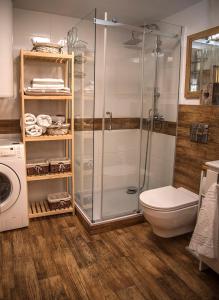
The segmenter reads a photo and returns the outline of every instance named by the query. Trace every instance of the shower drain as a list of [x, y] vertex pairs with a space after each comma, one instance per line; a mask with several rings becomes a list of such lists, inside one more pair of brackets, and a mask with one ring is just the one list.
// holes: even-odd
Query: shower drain
[[126, 193], [129, 194], [136, 194], [138, 190], [138, 188], [134, 186], [131, 186], [127, 188]]

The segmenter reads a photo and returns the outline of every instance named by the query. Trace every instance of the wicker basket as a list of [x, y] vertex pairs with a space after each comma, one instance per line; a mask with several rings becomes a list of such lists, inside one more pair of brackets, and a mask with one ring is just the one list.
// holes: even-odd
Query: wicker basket
[[51, 159], [49, 160], [50, 166], [50, 173], [55, 173], [70, 172], [71, 170], [71, 160], [70, 160], [67, 158], [53, 158], [55, 159]]
[[66, 122], [66, 119], [64, 115], [52, 115], [51, 118], [52, 118], [52, 122], [56, 125], [57, 124], [62, 124]]
[[40, 175], [44, 175], [49, 173], [49, 162], [46, 160], [40, 159], [42, 160], [37, 159], [39, 160], [29, 160], [27, 163], [27, 175], [30, 176]]
[[48, 194], [47, 199], [49, 207], [51, 210], [67, 208], [71, 206], [71, 195], [67, 192], [60, 192], [62, 193], [58, 193]]
[[62, 46], [58, 45], [59, 44], [47, 43], [35, 43], [34, 42], [32, 51], [40, 52], [44, 52], [49, 53], [58, 54], [62, 53]]
[[74, 59], [75, 63], [78, 64], [86, 63], [87, 59], [86, 57], [79, 54], [80, 55], [75, 56]]
[[50, 135], [64, 135], [68, 134], [70, 126], [71, 125], [67, 123], [65, 124], [60, 124], [52, 125], [47, 128], [47, 134]]

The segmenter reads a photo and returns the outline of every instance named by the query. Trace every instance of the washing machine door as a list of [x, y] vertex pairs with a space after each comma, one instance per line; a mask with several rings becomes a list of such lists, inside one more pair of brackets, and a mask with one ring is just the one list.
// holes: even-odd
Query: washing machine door
[[4, 164], [0, 164], [0, 213], [4, 212], [5, 211], [15, 204], [20, 194], [21, 187], [19, 179], [15, 171], [11, 168], [8, 166]]

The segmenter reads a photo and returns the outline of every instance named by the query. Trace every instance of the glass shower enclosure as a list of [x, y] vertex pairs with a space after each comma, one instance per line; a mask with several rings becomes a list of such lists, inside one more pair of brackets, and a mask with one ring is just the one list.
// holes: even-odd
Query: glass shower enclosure
[[176, 129], [179, 82], [181, 27], [164, 23], [160, 23], [145, 25], [139, 27], [120, 23], [113, 20], [105, 13], [104, 18], [97, 18], [96, 9], [71, 28], [68, 34], [68, 44], [69, 52], [74, 51], [75, 56], [75, 195], [77, 207], [89, 221], [93, 223], [118, 218], [129, 217], [141, 213], [141, 208], [139, 204], [139, 194], [145, 190], [172, 184], [174, 164], [175, 136], [174, 125]]

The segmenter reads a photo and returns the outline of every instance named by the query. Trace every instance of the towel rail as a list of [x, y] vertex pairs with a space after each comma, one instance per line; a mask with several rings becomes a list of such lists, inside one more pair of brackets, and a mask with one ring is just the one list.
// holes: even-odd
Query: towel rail
[[[200, 211], [200, 209], [202, 205], [202, 200], [205, 196], [207, 190], [212, 184], [217, 183], [217, 189], [219, 193], [219, 168], [215, 168], [211, 166], [205, 165], [204, 166], [201, 172], [200, 184], [199, 193], [199, 201], [198, 205], [197, 218]], [[202, 271], [209, 267], [213, 269], [215, 272], [219, 273], [219, 257], [217, 260], [213, 260], [206, 258], [202, 256], [198, 256], [199, 262], [199, 271]], [[219, 220], [219, 216], [218, 214], [218, 218]], [[209, 176], [209, 178], [206, 177]], [[215, 177], [214, 175], [215, 172]]]

